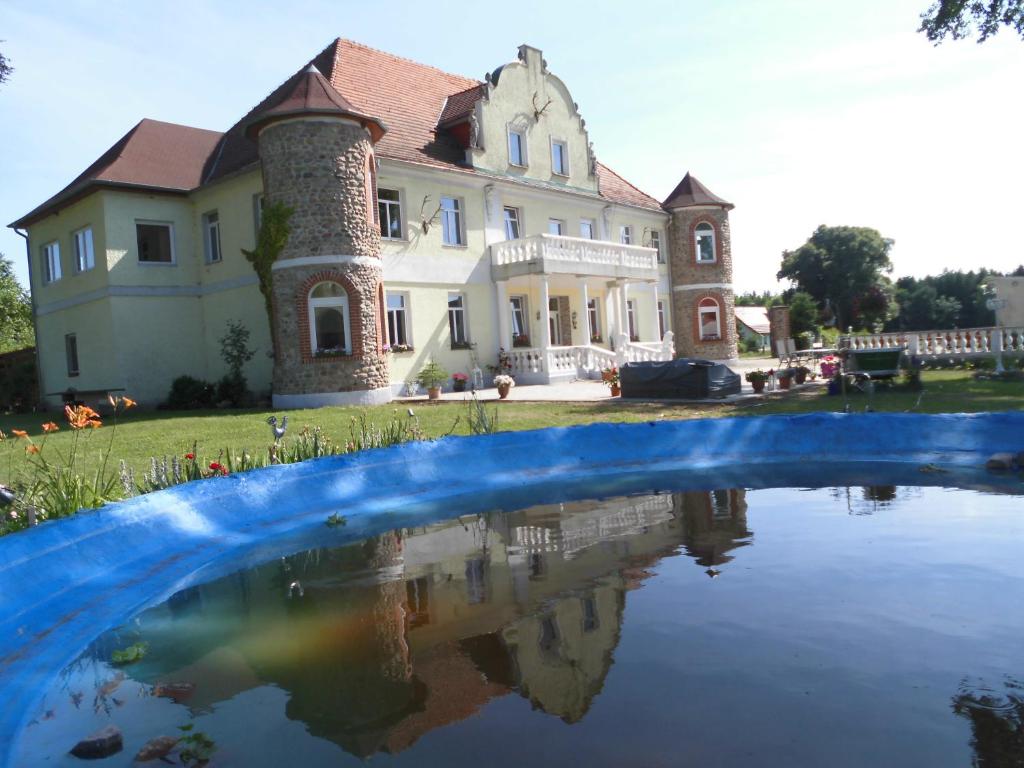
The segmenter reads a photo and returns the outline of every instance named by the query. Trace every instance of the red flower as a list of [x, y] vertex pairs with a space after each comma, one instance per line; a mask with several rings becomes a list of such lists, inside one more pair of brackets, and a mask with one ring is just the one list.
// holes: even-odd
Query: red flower
[[192, 460], [196, 459], [194, 453], [189, 453], [185, 454], [184, 458], [188, 460]]
[[212, 462], [209, 466], [210, 470], [217, 472], [218, 470], [223, 476], [228, 474], [228, 469], [218, 462]]

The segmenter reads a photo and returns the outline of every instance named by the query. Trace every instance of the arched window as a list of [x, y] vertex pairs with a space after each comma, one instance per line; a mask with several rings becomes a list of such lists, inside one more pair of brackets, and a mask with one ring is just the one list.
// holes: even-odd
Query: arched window
[[697, 263], [712, 263], [716, 261], [716, 253], [715, 234], [713, 226], [705, 221], [696, 226], [694, 233], [694, 239], [696, 258]]
[[351, 354], [351, 337], [349, 315], [349, 304], [347, 294], [340, 284], [333, 282], [321, 282], [311, 289], [308, 302], [311, 350], [313, 354]]
[[698, 306], [698, 311], [699, 337], [701, 341], [717, 340], [721, 338], [721, 327], [719, 305], [715, 299], [709, 297], [701, 300]]

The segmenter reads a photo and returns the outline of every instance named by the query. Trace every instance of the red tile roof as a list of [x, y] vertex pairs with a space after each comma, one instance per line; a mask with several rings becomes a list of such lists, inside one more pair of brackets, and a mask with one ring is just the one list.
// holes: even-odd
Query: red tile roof
[[184, 193], [200, 185], [202, 164], [217, 144], [222, 133], [148, 119], [143, 119], [84, 171], [62, 190], [9, 226], [24, 227], [44, 217], [51, 209], [67, 204], [89, 192], [95, 186], [130, 186]]
[[688, 172], [662, 205], [667, 209], [709, 205], [732, 209], [733, 205], [713, 193], [698, 180]]
[[[338, 38], [286, 80], [224, 134], [144, 119], [69, 186], [11, 226], [25, 226], [59, 205], [64, 205], [100, 183], [123, 184], [185, 192], [253, 165], [258, 161], [257, 144], [246, 135], [246, 128], [262, 116], [306, 105], [310, 98], [322, 107], [347, 108], [363, 117], [374, 117], [388, 128], [376, 146], [377, 156], [431, 166], [473, 172], [458, 141], [437, 125], [466, 116], [481, 93], [481, 82]], [[610, 202], [659, 210], [660, 203], [599, 162], [600, 196]], [[312, 64], [323, 76], [310, 86], [308, 70]]]

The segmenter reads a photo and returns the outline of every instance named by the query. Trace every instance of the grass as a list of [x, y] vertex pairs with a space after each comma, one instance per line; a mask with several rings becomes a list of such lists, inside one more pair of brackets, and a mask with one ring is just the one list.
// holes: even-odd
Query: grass
[[[139, 474], [149, 466], [150, 457], [181, 456], [197, 445], [202, 456], [215, 459], [222, 448], [264, 454], [273, 440], [266, 418], [274, 411], [252, 410], [244, 411], [130, 411], [120, 418], [113, 440], [110, 469], [122, 459]], [[513, 399], [486, 407], [499, 410], [498, 430], [505, 431], [606, 422], [641, 422], [650, 420], [788, 414], [843, 410], [843, 397], [828, 397], [824, 388], [815, 388], [737, 404], [677, 404], [632, 402], [615, 399], [584, 403], [553, 403], [517, 402]], [[1024, 383], [975, 380], [970, 372], [955, 370], [923, 372], [924, 393], [879, 386], [872, 403], [876, 411], [929, 413], [1016, 410], [1024, 409]], [[304, 425], [318, 426], [337, 443], [348, 443], [354, 420], [363, 415], [377, 427], [405, 416], [408, 405], [361, 407], [343, 407], [289, 412], [289, 438], [297, 434]], [[469, 434], [469, 412], [466, 403], [444, 402], [436, 404], [418, 404], [413, 407], [423, 432], [430, 438], [448, 433]], [[0, 416], [0, 430], [10, 436], [12, 429], [25, 429], [38, 444], [42, 439], [41, 423], [52, 419], [61, 425], [61, 431], [47, 436], [45, 451], [66, 454], [73, 436], [57, 413]], [[96, 472], [111, 436], [109, 421], [102, 429], [84, 431], [78, 451], [78, 471]], [[22, 441], [8, 440], [0, 445], [0, 483], [10, 483], [26, 460]], [[868, 400], [860, 393], [849, 396], [852, 410], [862, 411]]]

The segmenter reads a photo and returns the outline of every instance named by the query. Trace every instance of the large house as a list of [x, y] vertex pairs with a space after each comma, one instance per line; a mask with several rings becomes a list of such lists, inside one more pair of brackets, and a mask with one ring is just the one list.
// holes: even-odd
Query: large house
[[[10, 226], [26, 230], [42, 389], [53, 400], [70, 387], [82, 394], [122, 389], [145, 404], [164, 400], [172, 380], [183, 374], [214, 381], [226, 372], [218, 341], [231, 321], [245, 325], [258, 352], [245, 371], [254, 390], [271, 391], [276, 407], [383, 402], [402, 392], [430, 358], [452, 371], [486, 371], [497, 362], [500, 348], [518, 381], [541, 383], [589, 376], [622, 361], [686, 356], [724, 360], [736, 357], [728, 204], [687, 173], [665, 202], [656, 201], [597, 160], [577, 104], [536, 48], [522, 45], [516, 59], [475, 81], [338, 38], [224, 133], [144, 119], [64, 189]], [[272, 267], [272, 301], [265, 302], [255, 270], [241, 250], [254, 248], [265, 206], [278, 203], [291, 207], [291, 234]]]

